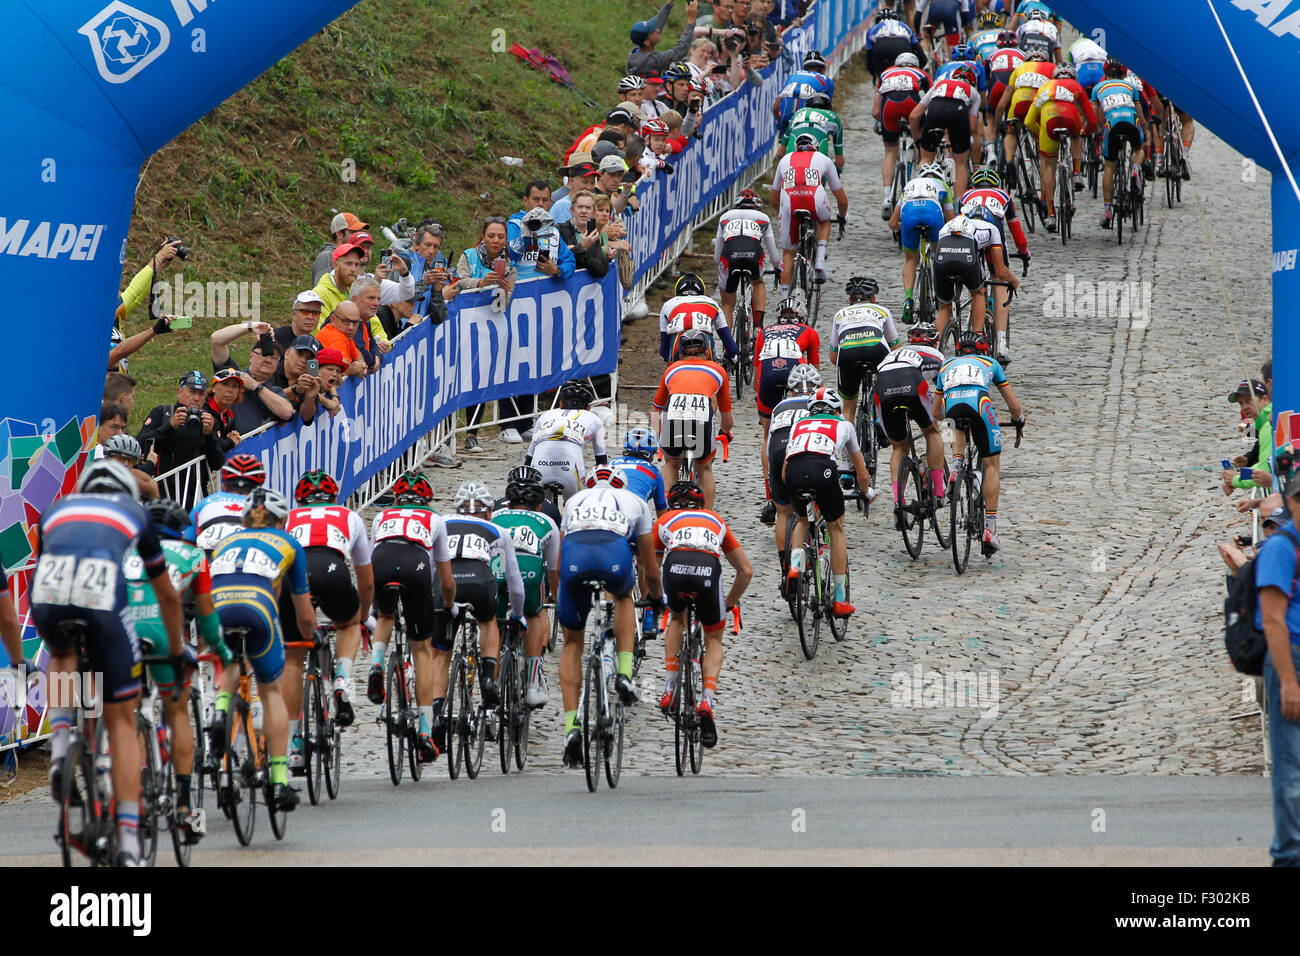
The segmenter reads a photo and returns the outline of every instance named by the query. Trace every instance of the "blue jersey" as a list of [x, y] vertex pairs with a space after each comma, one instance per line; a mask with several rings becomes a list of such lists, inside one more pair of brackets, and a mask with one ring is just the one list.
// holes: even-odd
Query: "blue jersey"
[[874, 24], [868, 31], [866, 35], [865, 48], [869, 52], [875, 43], [883, 39], [904, 38], [910, 43], [918, 42], [916, 35], [907, 25], [897, 20], [881, 20]]
[[659, 468], [652, 462], [634, 455], [623, 455], [610, 460], [611, 466], [619, 469], [623, 472], [627, 488], [648, 501], [652, 501], [659, 512], [667, 508], [665, 483]]
[[807, 99], [816, 94], [823, 94], [833, 99], [834, 93], [834, 81], [823, 74], [806, 70], [798, 70], [790, 76], [778, 95], [780, 107], [780, 129], [783, 136], [790, 119], [797, 110], [803, 107]]
[[191, 509], [189, 525], [183, 533], [183, 539], [196, 544], [200, 535], [206, 530], [205, 540], [199, 545], [210, 552], [224, 536], [243, 527], [242, 512], [246, 499], [244, 495], [222, 491], [204, 497]]
[[31, 605], [68, 606], [94, 611], [119, 611], [127, 606], [127, 586], [122, 570], [123, 560], [133, 546], [143, 561], [146, 577], [153, 578], [166, 571], [165, 557], [151, 519], [140, 504], [126, 495], [74, 494], [62, 498], [45, 511], [39, 528], [40, 558], [31, 585]]
[[997, 37], [1001, 31], [997, 28], [973, 33], [966, 43], [975, 51], [981, 62], [986, 61], [988, 57], [998, 50]]
[[1099, 119], [1109, 129], [1122, 122], [1130, 123], [1141, 131], [1140, 114], [1141, 93], [1128, 80], [1107, 78], [1097, 83], [1093, 88], [1091, 97], [1096, 105]]
[[986, 93], [988, 89], [987, 74], [983, 62], [977, 61], [956, 61], [950, 60], [942, 65], [937, 71], [934, 78], [936, 82], [952, 74], [958, 66], [967, 66], [973, 69], [977, 77], [977, 89], [982, 93]]
[[956, 357], [945, 362], [939, 372], [939, 385], [942, 390], [946, 411], [959, 404], [963, 404], [978, 408], [981, 402], [988, 399], [991, 387], [1006, 384], [1007, 378], [1004, 369], [998, 361], [990, 357], [974, 355]]
[[224, 538], [214, 551], [210, 565], [214, 594], [224, 588], [259, 589], [270, 593], [287, 581], [291, 594], [309, 594], [305, 551], [300, 543], [290, 534], [278, 528], [245, 528]]

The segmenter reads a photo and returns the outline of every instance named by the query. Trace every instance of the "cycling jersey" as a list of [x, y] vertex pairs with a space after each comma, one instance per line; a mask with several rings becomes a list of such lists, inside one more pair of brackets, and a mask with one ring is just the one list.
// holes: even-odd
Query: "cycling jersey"
[[680, 509], [666, 512], [657, 519], [653, 528], [656, 550], [662, 554], [670, 554], [680, 551], [696, 551], [716, 557], [721, 557], [739, 547], [739, 542], [719, 515], [708, 509]]
[[481, 518], [468, 515], [457, 515], [446, 520], [447, 547], [450, 555], [452, 575], [456, 583], [456, 601], [471, 604], [474, 619], [482, 624], [495, 619], [497, 607], [497, 575], [493, 570], [494, 562], [502, 573], [509, 596], [510, 614], [522, 618], [524, 611], [524, 587], [511, 536], [506, 529]]
[[666, 361], [675, 360], [677, 338], [686, 330], [699, 329], [710, 336], [710, 352], [714, 335], [721, 339], [727, 356], [734, 359], [738, 349], [723, 312], [718, 304], [709, 296], [699, 295], [695, 296], [676, 296], [667, 300], [661, 308], [660, 317], [660, 355]]
[[729, 293], [736, 292], [739, 276], [743, 273], [756, 282], [761, 280], [766, 257], [770, 256], [774, 263], [781, 258], [776, 244], [774, 228], [767, 214], [759, 210], [733, 209], [721, 215], [713, 246], [713, 254], [718, 266], [718, 288]]
[[820, 337], [816, 331], [805, 323], [782, 321], [758, 330], [755, 345], [755, 392], [758, 411], [761, 416], [768, 417], [773, 407], [780, 401], [790, 372], [799, 364], [819, 364]]
[[[330, 620], [340, 625], [352, 622], [360, 610], [359, 595], [349, 572], [348, 559], [357, 568], [371, 565], [371, 549], [363, 519], [357, 513], [339, 505], [316, 504], [294, 509], [288, 515], [285, 528], [303, 547], [306, 555], [308, 578], [314, 601]], [[296, 642], [306, 638], [298, 632], [296, 617], [292, 609], [292, 596], [282, 592], [279, 600], [285, 642]]]
[[190, 512], [190, 526], [184, 531], [184, 538], [211, 553], [225, 536], [243, 528], [242, 513], [246, 498], [242, 495], [221, 491], [202, 498]]
[[917, 68], [893, 66], [886, 69], [880, 74], [877, 93], [881, 98], [881, 113], [882, 139], [886, 145], [893, 145], [898, 142], [902, 131], [908, 128], [910, 114], [930, 86], [930, 80], [927, 74]]
[[796, 421], [792, 426], [786, 450], [787, 462], [802, 455], [820, 455], [843, 461], [847, 453], [861, 452], [853, 426], [837, 416], [827, 415], [805, 417]]
[[968, 60], [962, 61], [950, 60], [939, 67], [935, 74], [935, 82], [950, 77], [958, 67], [965, 66], [973, 70], [976, 74], [977, 79], [975, 87], [982, 95], [988, 92], [988, 80], [983, 62], [979, 60]]
[[865, 42], [865, 53], [870, 71], [877, 78], [882, 77], [885, 68], [893, 65], [898, 55], [904, 52], [918, 52], [920, 48], [917, 37], [907, 25], [899, 20], [879, 20], [868, 29]]
[[665, 483], [659, 468], [652, 462], [635, 455], [624, 455], [612, 458], [609, 464], [623, 473], [626, 488], [653, 504], [658, 512], [667, 508]]
[[840, 395], [847, 400], [857, 398], [867, 374], [874, 372], [880, 363], [889, 353], [891, 344], [898, 340], [899, 335], [891, 314], [887, 308], [873, 303], [860, 303], [850, 305], [838, 311], [833, 318], [831, 349], [835, 357], [839, 377], [838, 388]]
[[935, 382], [945, 357], [936, 349], [926, 346], [908, 344], [892, 352], [878, 369], [875, 393], [875, 407], [887, 436], [894, 441], [905, 441], [907, 437], [907, 423], [909, 418], [923, 428], [928, 428], [934, 420]]
[[1088, 95], [1076, 80], [1062, 78], [1050, 80], [1040, 88], [1025, 118], [1026, 127], [1038, 132], [1040, 153], [1045, 157], [1054, 158], [1059, 150], [1060, 144], [1055, 134], [1061, 130], [1067, 130], [1072, 137], [1082, 135], [1095, 129], [1098, 120]]
[[780, 211], [778, 219], [780, 230], [780, 242], [783, 249], [796, 249], [799, 241], [797, 212], [808, 212], [816, 222], [829, 222], [833, 217], [829, 193], [842, 191], [842, 185], [833, 160], [818, 151], [797, 151], [783, 156], [777, 165], [774, 177], [774, 186], [780, 190]]
[[790, 430], [796, 421], [807, 416], [808, 395], [796, 395], [784, 399], [773, 408], [764, 453], [768, 457], [770, 497], [775, 504], [784, 506], [790, 503], [782, 473]]
[[597, 580], [616, 596], [625, 596], [633, 590], [636, 578], [635, 545], [640, 535], [651, 533], [653, 521], [646, 502], [629, 490], [599, 485], [580, 491], [567, 502], [561, 528], [560, 587], [557, 599], [557, 615], [563, 627], [578, 631], [584, 627], [591, 603], [591, 593], [585, 582]]
[[1145, 125], [1141, 111], [1142, 93], [1128, 79], [1102, 79], [1093, 87], [1092, 97], [1103, 133], [1102, 154], [1107, 161], [1115, 161], [1118, 157], [1119, 140], [1127, 139], [1136, 151], [1145, 141]]
[[836, 521], [845, 514], [843, 492], [839, 484], [839, 462], [845, 454], [860, 451], [855, 431], [849, 423], [836, 416], [820, 416], [800, 418], [792, 427], [786, 450], [784, 482], [788, 493], [795, 501], [797, 513], [804, 519], [808, 514], [806, 500], [800, 491], [810, 495], [827, 521]]
[[1015, 240], [1018, 251], [1024, 254], [1027, 250], [1027, 240], [1017, 215], [1012, 197], [1004, 190], [992, 187], [983, 187], [969, 190], [961, 196], [958, 204], [962, 214], [966, 216], [981, 208], [987, 210], [996, 220], [1005, 245], [1005, 236], [1008, 228]]
[[949, 76], [935, 82], [922, 98], [919, 105], [925, 109], [921, 142], [922, 149], [928, 152], [936, 152], [946, 132], [953, 152], [958, 155], [971, 151], [971, 120], [978, 115], [981, 102], [981, 94], [971, 83]]
[[685, 597], [692, 594], [695, 598], [696, 614], [701, 625], [710, 630], [721, 628], [725, 620], [725, 595], [722, 588], [721, 571], [721, 558], [740, 546], [724, 521], [713, 510], [672, 510], [659, 517], [654, 527], [656, 549], [662, 553], [662, 576], [665, 596], [671, 611], [678, 613], [685, 611]]
[[952, 191], [945, 181], [936, 177], [916, 177], [905, 184], [900, 200], [900, 235], [902, 247], [910, 252], [918, 249], [922, 231], [928, 228], [930, 241], [934, 241], [945, 224], [946, 213], [951, 212], [953, 207]]
[[355, 566], [365, 566], [371, 562], [370, 546], [363, 519], [355, 512], [339, 505], [315, 504], [291, 510], [286, 521], [285, 529], [305, 548], [322, 547], [327, 548], [352, 561]]
[[1054, 59], [1056, 52], [1060, 49], [1059, 32], [1055, 25], [1047, 21], [1036, 20], [1024, 22], [1017, 30], [1018, 41], [1017, 46], [1027, 54], [1034, 52], [1040, 52], [1047, 56], [1049, 60]]
[[999, 48], [989, 53], [985, 60], [985, 64], [989, 77], [990, 88], [988, 101], [990, 109], [995, 109], [1000, 103], [1010, 78], [1015, 69], [1026, 61], [1024, 55], [1020, 50], [1013, 48]]
[[778, 94], [778, 102], [780, 109], [779, 128], [783, 134], [793, 114], [804, 105], [806, 100], [817, 94], [823, 94], [832, 99], [834, 95], [834, 81], [824, 74], [806, 70], [800, 70], [791, 74]]
[[[492, 523], [506, 530], [513, 545], [517, 564], [524, 589], [524, 613], [528, 618], [539, 614], [543, 603], [543, 581], [547, 570], [558, 571], [560, 531], [551, 518], [541, 512], [520, 508], [493, 513]], [[509, 607], [509, 593], [506, 569], [499, 555], [492, 560], [492, 570], [498, 582], [497, 618], [502, 619], [506, 617]]]
[[1007, 86], [1013, 91], [1008, 110], [1008, 115], [1015, 120], [1023, 120], [1040, 88], [1052, 79], [1054, 68], [1053, 63], [1025, 60], [1014, 68], [1006, 82]]
[[990, 357], [972, 355], [956, 357], [945, 362], [939, 373], [939, 385], [942, 391], [945, 417], [971, 424], [972, 436], [982, 456], [999, 455], [1002, 449], [999, 424], [993, 410], [989, 393], [992, 386], [1000, 386], [1007, 383], [1007, 377], [1000, 363]]
[[1104, 76], [1104, 65], [1107, 59], [1107, 53], [1098, 43], [1086, 37], [1080, 37], [1069, 48], [1068, 59], [1076, 68], [1078, 82], [1086, 90], [1091, 90]]
[[997, 49], [997, 39], [1000, 29], [994, 28], [973, 33], [967, 41], [967, 45], [971, 47], [981, 62], [986, 62], [988, 57]]
[[841, 119], [836, 113], [828, 109], [808, 107], [802, 107], [791, 116], [785, 137], [786, 152], [794, 151], [796, 138], [802, 134], [809, 134], [817, 140], [817, 150], [828, 156], [834, 157], [843, 155], [843, 132]]
[[577, 491], [584, 471], [584, 447], [591, 445], [597, 464], [606, 461], [604, 420], [589, 410], [553, 408], [540, 415], [534, 428], [534, 434], [525, 457], [525, 463], [532, 465], [541, 472], [544, 479], [562, 482], [564, 494], [568, 497]]
[[[130, 616], [145, 656], [165, 653], [168, 643], [160, 605], [138, 553], [131, 551], [123, 564], [123, 573], [127, 582]], [[184, 603], [190, 603], [198, 595], [211, 595], [212, 583], [205, 553], [195, 545], [182, 541], [163, 539], [161, 543], [171, 584]], [[169, 693], [175, 680], [174, 669], [170, 664], [148, 664], [155, 685], [164, 693]], [[210, 629], [204, 632], [204, 639], [215, 650], [224, 650], [218, 628], [214, 636]]]
[[[401, 584], [405, 590], [403, 601], [412, 640], [426, 640], [432, 636], [435, 628], [435, 611], [441, 605], [440, 592], [434, 587], [433, 570], [435, 563], [450, 561], [445, 525], [442, 518], [430, 508], [416, 505], [399, 505], [382, 510], [373, 518], [371, 533], [374, 543], [372, 558], [375, 587], [374, 603], [376, 611], [387, 616], [395, 615], [397, 599], [387, 588], [390, 583]], [[445, 631], [433, 645], [444, 651], [451, 646]]]
[[715, 401], [720, 412], [731, 412], [730, 380], [726, 370], [711, 360], [690, 358], [671, 363], [665, 370], [652, 402], [653, 407], [662, 412], [659, 441], [664, 454], [671, 458], [678, 458], [689, 448], [700, 462], [710, 461], [715, 453], [713, 446], [714, 438], [713, 415]]
[[985, 259], [990, 250], [1002, 246], [1002, 236], [997, 226], [980, 219], [957, 215], [940, 230], [933, 262], [935, 293], [941, 304], [950, 304], [955, 298], [960, 287], [974, 292], [983, 286], [985, 278]]

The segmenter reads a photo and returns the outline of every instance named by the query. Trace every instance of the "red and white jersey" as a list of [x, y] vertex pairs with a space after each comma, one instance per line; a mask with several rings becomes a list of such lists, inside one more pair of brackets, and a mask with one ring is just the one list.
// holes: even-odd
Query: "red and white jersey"
[[990, 75], [1013, 71], [1018, 66], [1025, 61], [1025, 54], [1016, 48], [1005, 48], [999, 50], [988, 57], [986, 62], [988, 71]]
[[802, 322], [779, 321], [779, 322], [759, 328], [755, 344], [755, 365], [778, 359], [815, 365], [819, 364], [820, 337], [816, 330]]
[[739, 543], [724, 521], [713, 511], [705, 509], [695, 510], [686, 509], [667, 511], [655, 521], [654, 534], [656, 550], [664, 552], [685, 551], [695, 551], [721, 557], [739, 547]]
[[926, 384], [933, 385], [946, 358], [936, 348], [917, 344], [905, 343], [890, 353], [881, 363], [877, 371], [878, 375], [890, 370], [906, 367], [918, 370], [922, 375], [922, 398], [927, 394]]
[[882, 94], [899, 93], [915, 93], [919, 94], [925, 91], [929, 85], [929, 76], [920, 69], [909, 67], [889, 67], [880, 74], [878, 92]]
[[660, 331], [674, 336], [691, 329], [699, 329], [713, 336], [718, 328], [728, 328], [726, 319], [719, 305], [709, 296], [678, 296], [668, 299], [661, 308], [660, 317]]
[[936, 81], [929, 91], [921, 98], [920, 105], [926, 106], [935, 99], [951, 99], [959, 102], [966, 107], [972, 116], [976, 114], [980, 108], [981, 98], [979, 91], [971, 84], [961, 79], [949, 76]]
[[798, 197], [811, 196], [823, 187], [833, 192], [843, 189], [833, 160], [822, 152], [805, 150], [786, 154], [779, 162], [774, 177], [774, 186], [788, 195]]
[[786, 461], [800, 454], [822, 454], [840, 460], [846, 453], [861, 452], [853, 426], [842, 418], [817, 416], [797, 420], [791, 429], [786, 450]]
[[352, 560], [354, 566], [364, 566], [371, 563], [371, 550], [363, 519], [354, 511], [338, 505], [315, 504], [291, 510], [287, 518], [285, 528], [303, 547], [327, 547]]
[[375, 545], [388, 541], [410, 542], [424, 547], [435, 561], [445, 562], [450, 560], [445, 524], [441, 516], [430, 508], [418, 506], [398, 506], [388, 508], [378, 513], [372, 521], [372, 535]]

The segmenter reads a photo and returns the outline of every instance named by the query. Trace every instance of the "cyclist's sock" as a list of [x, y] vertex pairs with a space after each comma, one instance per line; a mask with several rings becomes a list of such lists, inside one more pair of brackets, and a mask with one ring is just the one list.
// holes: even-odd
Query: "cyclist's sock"
[[900, 503], [900, 492], [899, 483], [896, 481], [891, 482], [891, 486], [893, 501], [896, 504]]
[[703, 697], [709, 704], [711, 708], [713, 704], [717, 686], [717, 677], [705, 677], [703, 680]]
[[535, 657], [527, 657], [526, 662], [529, 684], [533, 686], [541, 685], [542, 681], [542, 657], [539, 656]]
[[215, 711], [223, 715], [228, 714], [232, 693], [224, 691], [217, 691], [215, 698]]
[[288, 781], [287, 770], [287, 756], [278, 756], [272, 755], [269, 759], [271, 779], [272, 784], [283, 784], [287, 785]]
[[989, 510], [985, 512], [986, 522], [986, 529], [991, 533], [997, 534], [997, 512]]
[[290, 739], [297, 737], [301, 737], [301, 720], [296, 719], [289, 721], [289, 735]]
[[419, 712], [418, 733], [428, 735], [430, 731], [432, 720], [432, 706], [427, 707], [420, 707]]
[[117, 806], [117, 821], [119, 849], [137, 859], [141, 854], [141, 849], [138, 832], [139, 820], [139, 801], [118, 801]]
[[665, 664], [666, 680], [668, 684], [675, 685], [679, 669], [679, 662], [677, 656], [666, 658]]
[[564, 717], [566, 738], [569, 733], [578, 728], [578, 710], [566, 710]]
[[834, 599], [839, 602], [846, 601], [847, 579], [847, 575], [841, 574], [833, 574], [834, 586]]
[[176, 801], [177, 807], [190, 807], [191, 799], [192, 775], [188, 774], [176, 774], [177, 790]]
[[905, 289], [904, 298], [905, 302], [910, 302], [913, 298], [913, 294], [914, 290], [910, 288]]
[[51, 760], [57, 760], [63, 758], [68, 751], [70, 731], [74, 711], [70, 708], [50, 708], [50, 724], [52, 733], [51, 750]]
[[828, 240], [818, 240], [816, 245], [815, 262], [815, 268], [824, 269], [825, 267], [828, 248]]
[[351, 669], [353, 662], [352, 657], [340, 657], [336, 659], [335, 674], [336, 680], [341, 679], [346, 683], [349, 683], [351, 679]]
[[930, 477], [934, 494], [938, 497], [943, 497], [945, 493], [945, 485], [942, 470], [934, 469], [930, 469]]
[[382, 666], [386, 652], [387, 646], [386, 642], [372, 641], [372, 666]]
[[798, 572], [802, 571], [804, 559], [804, 550], [801, 548], [792, 551], [789, 556], [789, 568]]
[[617, 673], [629, 678], [633, 677], [633, 671], [634, 653], [630, 652], [618, 651]]
[[753, 315], [753, 321], [755, 329], [763, 327], [764, 322], [765, 310], [754, 310]]
[[781, 567], [785, 568], [789, 568], [789, 552], [784, 549], [778, 549], [778, 555]]
[[480, 674], [483, 679], [490, 679], [495, 677], [497, 661], [497, 659], [484, 656], [479, 658], [479, 666]]

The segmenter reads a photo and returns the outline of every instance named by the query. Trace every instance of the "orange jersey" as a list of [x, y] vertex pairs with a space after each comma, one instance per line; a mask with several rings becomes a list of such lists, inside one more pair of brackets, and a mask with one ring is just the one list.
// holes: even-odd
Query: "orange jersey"
[[661, 411], [666, 408], [672, 395], [683, 394], [702, 395], [717, 399], [719, 411], [728, 412], [732, 411], [729, 378], [725, 369], [716, 362], [701, 358], [687, 358], [670, 364], [665, 370], [653, 400], [653, 407]]
[[656, 520], [652, 534], [657, 552], [691, 550], [720, 557], [738, 548], [739, 543], [723, 520], [714, 511], [702, 510], [673, 510], [665, 512]]

